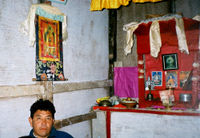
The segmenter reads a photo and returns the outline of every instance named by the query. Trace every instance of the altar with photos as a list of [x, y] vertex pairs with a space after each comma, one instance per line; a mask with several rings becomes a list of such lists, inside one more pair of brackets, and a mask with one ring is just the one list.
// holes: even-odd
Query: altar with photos
[[100, 98], [97, 99], [97, 105], [93, 107], [93, 110], [97, 112], [97, 119], [93, 119], [93, 132], [95, 136], [108, 137], [162, 137], [193, 137], [197, 138], [200, 134], [198, 130], [199, 126], [200, 106], [199, 107], [200, 95], [200, 44], [200, 20], [185, 18], [179, 15], [167, 15], [142, 21], [138, 23], [134, 22], [124, 25], [124, 29], [127, 33], [127, 44], [124, 50], [126, 55], [130, 53], [135, 39], [132, 37], [136, 37], [137, 41], [137, 47], [138, 65], [135, 67], [114, 67], [114, 95]]
[[[199, 20], [187, 18], [181, 16], [176, 14], [177, 15], [168, 15], [160, 17], [150, 19], [142, 21], [139, 23], [132, 22], [128, 24], [124, 25], [124, 30], [127, 31], [127, 45], [124, 50], [126, 54], [129, 54], [133, 45], [133, 36], [137, 37], [138, 71], [138, 89], [139, 107], [161, 107], [167, 104], [174, 107], [179, 108], [190, 108], [195, 109], [199, 108], [199, 102], [200, 80], [198, 76], [200, 75], [200, 52], [199, 50], [200, 46], [199, 35], [200, 30], [199, 28], [200, 24]], [[188, 101], [182, 100], [183, 96], [188, 97]], [[151, 94], [151, 98], [147, 97]]]

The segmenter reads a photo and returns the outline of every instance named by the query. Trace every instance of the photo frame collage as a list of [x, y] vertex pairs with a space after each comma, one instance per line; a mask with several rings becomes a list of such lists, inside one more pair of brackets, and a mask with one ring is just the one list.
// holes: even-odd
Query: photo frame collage
[[151, 73], [151, 77], [155, 87], [163, 87], [165, 85], [166, 88], [170, 88], [168, 87], [175, 88], [183, 88], [185, 85], [189, 77], [191, 71], [179, 71], [181, 72], [175, 71], [166, 71], [164, 72], [165, 78], [165, 79], [164, 81], [163, 71], [152, 71]]
[[155, 87], [161, 87], [165, 86], [167, 88], [171, 87], [172, 88], [184, 88], [185, 85], [189, 77], [191, 71], [178, 71], [179, 67], [178, 66], [178, 58], [177, 53], [174, 53], [170, 54], [164, 54], [162, 55], [162, 59], [163, 71], [151, 71], [151, 77]]

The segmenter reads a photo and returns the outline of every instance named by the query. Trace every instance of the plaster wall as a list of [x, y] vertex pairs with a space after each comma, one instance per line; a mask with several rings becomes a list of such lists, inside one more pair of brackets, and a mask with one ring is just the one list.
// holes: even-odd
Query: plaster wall
[[[123, 112], [113, 112], [115, 111], [111, 112], [110, 125], [110, 132], [111, 138], [165, 138], [198, 138], [200, 134], [200, 128], [199, 126], [200, 120], [199, 116], [186, 116], [168, 115], [164, 115], [145, 113]], [[93, 133], [95, 137], [106, 138], [106, 112], [104, 111], [97, 111], [97, 118], [92, 120], [93, 129]]]
[[63, 47], [64, 63], [64, 68], [65, 76], [71, 81], [75, 82], [79, 81], [102, 80], [107, 79], [108, 75], [108, 17], [108, 11], [102, 11], [90, 12], [90, 0], [78, 0], [74, 1], [67, 1], [67, 5], [53, 4], [57, 7], [67, 15], [68, 25], [67, 29], [68, 33], [68, 38], [66, 42]]
[[35, 58], [35, 47], [30, 47], [28, 43], [28, 37], [23, 34], [19, 31], [20, 25], [26, 18], [28, 14], [29, 9], [32, 3], [36, 3], [36, 0], [35, 1], [29, 0], [30, 1], [24, 0], [19, 1], [11, 0], [0, 0], [0, 34], [0, 53], [1, 57], [0, 72], [1, 79], [0, 77], [0, 85], [11, 85], [26, 84], [35, 83], [31, 81], [34, 76]]
[[200, 1], [198, 0], [175, 0], [175, 8], [176, 6], [175, 11], [178, 13], [183, 13], [181, 14], [185, 17], [192, 18], [197, 15], [200, 14], [200, 7], [199, 9]]
[[[96, 99], [100, 97], [105, 96], [107, 95], [106, 90], [102, 88], [98, 89], [85, 90], [70, 92], [58, 94], [55, 94], [54, 97], [55, 106], [57, 110], [56, 117], [56, 119], [60, 119], [67, 118], [69, 117], [87, 113], [91, 111], [92, 104], [93, 105], [95, 105]], [[86, 121], [68, 126], [61, 129], [70, 133], [73, 134], [74, 137], [81, 138], [89, 138], [93, 137], [91, 135], [92, 128], [91, 127], [91, 121]]]
[[93, 138], [107, 138], [106, 127], [106, 112], [102, 111], [96, 111], [97, 115], [97, 118], [92, 120], [92, 125], [93, 131], [92, 129], [93, 134]]
[[111, 117], [111, 137], [114, 138], [122, 138], [120, 137], [127, 138], [133, 137], [138, 138], [189, 138], [198, 138], [200, 134], [200, 129], [199, 125], [200, 121], [200, 118], [195, 116], [180, 116], [160, 115], [151, 114], [135, 113], [128, 113], [112, 112]]
[[[90, 0], [78, 0], [74, 1], [68, 1], [66, 5], [52, 3], [52, 5], [59, 8], [67, 17], [67, 25], [68, 39], [63, 44], [64, 75], [69, 81], [55, 82], [53, 84], [65, 84], [73, 82], [80, 82], [104, 80], [108, 79], [108, 13], [106, 10], [97, 12], [90, 12]], [[36, 82], [31, 80], [35, 77], [35, 46], [31, 47], [29, 44], [28, 37], [19, 31], [20, 24], [26, 19], [31, 4], [37, 3], [37, 0], [0, 0], [0, 54], [2, 58], [0, 66], [0, 89], [4, 86], [11, 87], [15, 86], [36, 84]], [[30, 94], [24, 97], [4, 98], [0, 91], [0, 108], [1, 112], [0, 117], [0, 138], [10, 138], [17, 137], [28, 134], [31, 128], [28, 123], [29, 111], [30, 105], [39, 97]], [[107, 96], [108, 94], [108, 90], [104, 88], [93, 88], [95, 89], [77, 90], [68, 93], [64, 91], [58, 94], [53, 94], [53, 101], [57, 110], [56, 115], [56, 120], [90, 112], [92, 106], [94, 105], [97, 98]], [[90, 120], [62, 128], [62, 130], [67, 131], [75, 137], [82, 138], [91, 138], [91, 127]], [[15, 93], [15, 87], [8, 92]]]

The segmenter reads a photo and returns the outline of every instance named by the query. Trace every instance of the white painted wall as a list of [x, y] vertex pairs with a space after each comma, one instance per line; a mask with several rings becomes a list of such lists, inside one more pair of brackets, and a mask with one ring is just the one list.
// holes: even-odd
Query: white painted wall
[[[199, 138], [200, 134], [200, 117], [198, 116], [189, 116], [167, 115], [162, 115], [146, 113], [123, 112], [122, 112], [111, 112], [111, 121], [110, 130], [111, 138]], [[106, 138], [106, 112], [104, 111], [97, 111], [97, 118], [92, 120], [94, 138]]]
[[36, 99], [35, 97], [28, 97], [24, 98], [18, 98], [4, 99], [0, 99], [0, 138], [16, 138], [23, 135], [28, 135], [29, 131], [31, 129], [30, 125], [29, 127], [28, 118], [30, 114], [29, 109], [31, 105]]
[[64, 51], [64, 72], [66, 77], [71, 81], [75, 81], [75, 82], [79, 81], [98, 80], [102, 80], [107, 78], [108, 74], [108, 16], [108, 11], [90, 12], [90, 0], [76, 0], [74, 1], [68, 0], [67, 5], [54, 4], [57, 7], [67, 15], [68, 19], [68, 39], [63, 47]]
[[182, 116], [168, 115], [164, 115], [148, 114], [138, 113], [112, 112], [111, 115], [111, 138], [163, 138], [199, 138], [200, 134], [200, 117], [194, 116]]
[[93, 119], [92, 122], [92, 128], [93, 128], [92, 130], [93, 138], [107, 138], [106, 127], [106, 111], [96, 111], [97, 115], [97, 118]]
[[28, 45], [28, 37], [22, 34], [19, 30], [20, 25], [26, 18], [30, 7], [32, 3], [38, 1], [36, 0], [32, 1], [22, 0], [19, 1], [15, 0], [0, 0], [0, 53], [1, 57], [0, 66], [0, 85], [11, 85], [24, 84], [28, 84], [32, 83], [33, 85], [32, 78], [34, 77], [35, 57], [35, 48]]
[[[107, 95], [107, 93], [103, 88], [99, 88], [97, 89], [86, 90], [70, 92], [65, 93], [57, 94], [54, 95], [55, 106], [57, 110], [56, 117], [56, 119], [60, 119], [67, 118], [69, 117], [87, 113], [90, 111], [91, 111], [91, 106], [97, 104], [95, 103], [97, 98]], [[91, 138], [91, 122], [87, 121], [83, 122], [65, 127], [61, 129], [66, 131], [73, 135], [76, 138]]]
[[[68, 38], [63, 46], [64, 76], [70, 80], [63, 82], [53, 82], [56, 83], [80, 82], [102, 80], [108, 79], [108, 12], [107, 10], [96, 12], [90, 12], [90, 0], [68, 0], [67, 5], [57, 4], [53, 3], [52, 5], [59, 8], [64, 13], [67, 15], [68, 23], [67, 31], [68, 33]], [[26, 18], [31, 4], [37, 2], [37, 0], [0, 0], [0, 53], [1, 57], [0, 66], [0, 86], [8, 85], [12, 86], [19, 85], [33, 84], [37, 83], [31, 80], [35, 77], [35, 47], [29, 47], [28, 36], [23, 35], [19, 30], [20, 25]], [[30, 106], [38, 97], [21, 97], [19, 98], [4, 98], [0, 99], [0, 138], [10, 138], [17, 137], [28, 134], [31, 128], [28, 123], [29, 111]], [[62, 119], [76, 115], [84, 114], [89, 112], [91, 108], [95, 103], [96, 99], [100, 97], [107, 96], [108, 94], [107, 90], [103, 88], [77, 91], [56, 94], [53, 96], [56, 109], [56, 119]], [[62, 128], [62, 130], [67, 131], [75, 137], [82, 138], [91, 138], [91, 124], [88, 120], [87, 121]]]

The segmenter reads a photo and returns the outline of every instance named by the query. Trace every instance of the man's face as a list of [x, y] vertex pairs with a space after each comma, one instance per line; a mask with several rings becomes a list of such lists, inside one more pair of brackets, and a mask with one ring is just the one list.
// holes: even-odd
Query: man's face
[[44, 138], [49, 136], [50, 134], [50, 132], [54, 122], [54, 120], [50, 111], [38, 110], [34, 113], [33, 120], [30, 116], [29, 119], [30, 125], [33, 127], [34, 135], [38, 137], [39, 138]]

